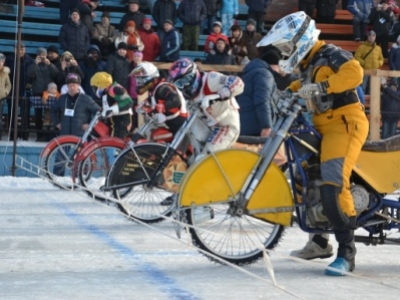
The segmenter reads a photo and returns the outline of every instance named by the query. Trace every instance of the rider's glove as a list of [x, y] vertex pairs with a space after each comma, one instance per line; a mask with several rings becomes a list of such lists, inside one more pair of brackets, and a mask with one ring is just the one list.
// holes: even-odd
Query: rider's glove
[[165, 122], [166, 120], [166, 116], [164, 114], [160, 113], [155, 113], [153, 116], [153, 117], [156, 122], [156, 123], [161, 124]]
[[301, 87], [298, 92], [300, 97], [306, 99], [310, 99], [314, 96], [320, 94], [326, 94], [326, 90], [328, 86], [329, 86], [327, 81], [323, 81], [325, 82], [306, 84]]
[[218, 94], [211, 94], [213, 95], [208, 95], [203, 98], [201, 102], [201, 108], [205, 109], [209, 107], [209, 106], [213, 104], [213, 102], [218, 101], [216, 100], [221, 100], [221, 96]]

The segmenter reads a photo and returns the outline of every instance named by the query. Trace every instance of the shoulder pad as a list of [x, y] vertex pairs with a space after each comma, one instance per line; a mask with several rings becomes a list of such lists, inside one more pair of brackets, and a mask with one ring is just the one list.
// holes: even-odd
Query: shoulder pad
[[353, 57], [352, 53], [342, 49], [334, 45], [330, 44], [323, 50], [322, 56], [326, 57], [327, 58], [329, 67], [335, 72], [339, 71], [340, 66], [350, 60], [354, 58]]

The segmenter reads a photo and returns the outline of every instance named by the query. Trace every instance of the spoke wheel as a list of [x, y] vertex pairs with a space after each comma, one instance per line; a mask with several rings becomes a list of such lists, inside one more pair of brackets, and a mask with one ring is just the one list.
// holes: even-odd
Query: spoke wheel
[[[212, 205], [202, 206], [186, 210], [186, 217], [189, 225], [192, 225], [190, 232], [194, 244], [201, 249], [227, 261], [239, 265], [244, 265], [253, 263], [262, 257], [263, 253], [260, 248], [272, 249], [276, 246], [284, 231], [284, 227], [280, 225], [272, 224], [248, 215], [234, 216], [227, 214], [229, 204], [210, 204]], [[206, 255], [211, 261], [222, 262], [211, 256]]]
[[54, 149], [50, 151], [45, 160], [44, 168], [47, 176], [53, 183], [55, 185], [61, 188], [66, 188], [70, 189], [73, 185], [71, 173], [71, 167], [73, 164], [71, 158], [78, 144], [70, 142], [67, 142], [62, 144], [57, 145]]
[[153, 186], [149, 186], [148, 184], [158, 168], [164, 156], [168, 151], [166, 146], [161, 144], [139, 144], [123, 151], [113, 166], [109, 174], [107, 184], [109, 188], [121, 184], [128, 183], [132, 185], [131, 191], [127, 192], [125, 187], [121, 189], [117, 188], [112, 189], [114, 197], [120, 200], [123, 208], [123, 212], [132, 217], [146, 223], [155, 223], [164, 220], [163, 216], [169, 216], [173, 208], [174, 201], [172, 197], [179, 183], [174, 180], [180, 179], [187, 167], [186, 162], [181, 158], [179, 154], [175, 154]]
[[112, 197], [112, 192], [103, 191], [107, 176], [109, 170], [118, 155], [122, 149], [118, 147], [114, 146], [102, 146], [95, 149], [88, 154], [86, 158], [79, 165], [78, 170], [78, 174], [80, 185], [86, 188], [85, 190], [89, 196], [93, 197], [97, 200], [108, 203], [107, 197]]

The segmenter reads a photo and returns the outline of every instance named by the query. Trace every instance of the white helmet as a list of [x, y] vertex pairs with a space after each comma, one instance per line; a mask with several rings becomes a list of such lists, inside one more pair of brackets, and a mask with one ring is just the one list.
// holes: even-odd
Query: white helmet
[[303, 10], [284, 17], [275, 23], [274, 25], [268, 33], [257, 45], [256, 47], [272, 45], [279, 49], [283, 58], [279, 63], [280, 68], [286, 73], [291, 73], [312, 48], [317, 40], [321, 30], [316, 29], [315, 23]]
[[131, 74], [135, 77], [136, 81], [137, 87], [136, 89], [139, 95], [141, 95], [147, 91], [149, 90], [153, 90], [158, 83], [158, 80], [160, 76], [157, 67], [153, 64], [149, 62], [141, 62], [132, 72]]

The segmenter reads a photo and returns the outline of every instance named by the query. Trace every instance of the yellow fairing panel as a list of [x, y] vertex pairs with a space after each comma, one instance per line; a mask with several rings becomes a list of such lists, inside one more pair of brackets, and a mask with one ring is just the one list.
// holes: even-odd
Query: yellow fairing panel
[[384, 194], [391, 193], [400, 188], [400, 151], [386, 152], [370, 152], [362, 151], [353, 170], [365, 180], [378, 192]]
[[[260, 157], [258, 153], [244, 150], [233, 149], [218, 151], [214, 155], [209, 155], [190, 167], [184, 176], [179, 186], [180, 188], [179, 197], [180, 205], [186, 207], [193, 205], [206, 205], [210, 203], [222, 202], [226, 202], [234, 199], [248, 178], [253, 167]], [[293, 203], [289, 186], [286, 179], [281, 171], [276, 165], [272, 164], [256, 189], [250, 200], [247, 208], [249, 211], [263, 209], [285, 208], [287, 212], [276, 212], [260, 213], [254, 214], [255, 217], [286, 226], [290, 225]]]

